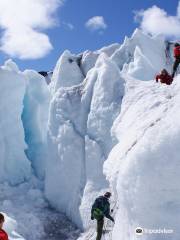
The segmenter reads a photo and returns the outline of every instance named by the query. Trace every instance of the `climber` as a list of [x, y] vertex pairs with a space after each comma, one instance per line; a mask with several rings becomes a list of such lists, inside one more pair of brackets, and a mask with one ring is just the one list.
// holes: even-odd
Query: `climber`
[[8, 240], [8, 236], [6, 232], [2, 229], [3, 227], [3, 226], [5, 219], [4, 215], [1, 213], [0, 214], [0, 240]]
[[161, 81], [159, 82], [169, 85], [172, 83], [173, 79], [169, 73], [168, 73], [166, 69], [163, 69], [160, 74], [159, 73], [156, 77], [156, 81], [157, 83], [159, 79]]
[[173, 71], [172, 76], [174, 79], [175, 74], [180, 63], [180, 44], [179, 43], [175, 43], [174, 48], [174, 55], [175, 61], [173, 67]]
[[111, 196], [111, 194], [110, 192], [106, 192], [104, 195], [97, 198], [92, 206], [91, 213], [91, 220], [97, 219], [97, 235], [96, 240], [100, 240], [102, 236], [104, 223], [104, 217], [108, 218], [109, 219], [113, 222], [114, 222], [114, 220], [110, 215], [110, 205], [109, 200]]

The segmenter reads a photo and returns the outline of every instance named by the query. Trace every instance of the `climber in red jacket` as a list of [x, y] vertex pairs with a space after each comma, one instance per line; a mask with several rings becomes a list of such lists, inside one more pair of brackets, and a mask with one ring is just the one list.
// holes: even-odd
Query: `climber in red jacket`
[[4, 215], [0, 213], [0, 240], [8, 240], [8, 236], [6, 232], [2, 229], [3, 227], [3, 226], [5, 219]]
[[156, 77], [156, 81], [157, 83], [159, 79], [161, 81], [159, 82], [169, 85], [172, 83], [173, 79], [169, 73], [168, 73], [166, 69], [163, 69], [160, 74], [159, 73]]
[[173, 67], [173, 71], [172, 76], [174, 79], [175, 74], [180, 63], [180, 44], [179, 43], [175, 43], [174, 48], [174, 55], [175, 61]]

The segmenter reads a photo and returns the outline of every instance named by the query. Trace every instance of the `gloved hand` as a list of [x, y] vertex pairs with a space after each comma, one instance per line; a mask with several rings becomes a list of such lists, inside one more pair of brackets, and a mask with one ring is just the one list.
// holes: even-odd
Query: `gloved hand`
[[91, 214], [91, 220], [94, 220], [94, 218]]

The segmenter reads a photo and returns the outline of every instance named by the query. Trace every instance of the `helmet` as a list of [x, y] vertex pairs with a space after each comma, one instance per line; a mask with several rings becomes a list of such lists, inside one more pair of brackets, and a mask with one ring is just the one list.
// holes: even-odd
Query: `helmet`
[[175, 43], [174, 46], [176, 47], [180, 46], [180, 43]]
[[110, 198], [112, 194], [110, 192], [106, 192], [104, 195], [104, 197], [109, 198]]

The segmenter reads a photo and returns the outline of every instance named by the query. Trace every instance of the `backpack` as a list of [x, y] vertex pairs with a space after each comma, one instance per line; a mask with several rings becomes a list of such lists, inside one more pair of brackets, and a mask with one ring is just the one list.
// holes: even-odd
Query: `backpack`
[[99, 220], [103, 218], [108, 208], [108, 206], [104, 198], [102, 197], [100, 197], [96, 199], [92, 207], [92, 209], [93, 217], [97, 220]]
[[99, 220], [103, 218], [104, 216], [104, 215], [103, 211], [98, 208], [94, 208], [93, 211], [93, 217], [97, 220]]

